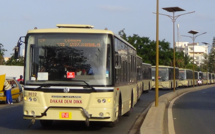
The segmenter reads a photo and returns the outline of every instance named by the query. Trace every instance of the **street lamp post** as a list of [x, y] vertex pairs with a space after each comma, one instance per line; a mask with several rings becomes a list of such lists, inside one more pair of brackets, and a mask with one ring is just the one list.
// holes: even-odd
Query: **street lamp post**
[[[196, 38], [201, 35], [206, 34], [206, 32], [200, 34], [198, 34], [199, 32], [194, 30], [191, 30], [188, 33], [192, 34], [193, 36], [185, 36], [185, 37], [190, 37], [192, 40], [193, 41], [193, 87], [195, 86], [195, 82], [194, 79], [195, 79], [195, 73], [194, 73], [194, 43]], [[196, 35], [197, 33], [198, 35]], [[184, 36], [184, 35], [183, 35]], [[195, 36], [196, 35], [196, 36]]]
[[159, 91], [158, 88], [158, 75], [159, 71], [158, 73], [159, 59], [159, 0], [157, 0], [156, 11], [157, 9], [156, 14], [157, 12], [156, 17], [156, 70], [155, 85], [155, 105], [157, 108], [158, 104]]
[[162, 8], [165, 10], [169, 12], [172, 12], [173, 14], [173, 16], [168, 15], [164, 14], [159, 14], [162, 15], [169, 17], [172, 21], [173, 23], [173, 70], [174, 68], [173, 76], [174, 74], [173, 81], [173, 91], [175, 91], [175, 83], [176, 85], [175, 78], [175, 22], [177, 19], [179, 17], [183, 15], [190, 14], [190, 13], [194, 13], [195, 11], [190, 12], [182, 14], [180, 14], [176, 16], [175, 17], [175, 12], [181, 11], [185, 11], [185, 10], [179, 7], [165, 7], [167, 8]]

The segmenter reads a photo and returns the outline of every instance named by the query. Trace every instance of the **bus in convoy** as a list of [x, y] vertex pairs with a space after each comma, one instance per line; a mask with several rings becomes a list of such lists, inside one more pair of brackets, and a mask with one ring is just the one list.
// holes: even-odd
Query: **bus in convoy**
[[208, 83], [211, 84], [212, 82], [212, 73], [208, 72], [208, 78], [209, 76]]
[[198, 85], [202, 85], [203, 83], [203, 72], [199, 71], [198, 74]]
[[208, 72], [203, 72], [203, 83], [204, 85], [208, 84], [209, 78]]
[[193, 71], [190, 69], [179, 68], [179, 87], [188, 87], [193, 85]]
[[213, 73], [211, 73], [211, 82], [212, 84], [215, 83], [214, 78], [215, 80], [215, 74]]
[[[59, 120], [68, 121], [84, 121], [88, 127], [91, 122], [104, 122], [114, 127], [120, 116], [129, 115], [135, 105], [140, 97], [143, 91], [148, 92], [151, 88], [155, 88], [155, 66], [143, 62], [141, 57], [137, 55], [136, 48], [109, 30], [93, 29], [92, 25], [80, 25], [58, 24], [57, 28], [45, 29], [33, 29], [28, 31], [26, 35], [19, 38], [15, 51], [15, 58], [19, 58], [20, 48], [21, 44], [25, 44], [24, 74], [23, 113], [23, 118], [31, 120], [31, 123], [34, 124], [35, 120], [39, 120], [42, 126], [46, 127], [52, 125], [53, 121]], [[201, 80], [201, 84], [207, 84], [214, 83], [215, 75], [208, 72], [199, 72], [195, 71], [195, 83], [191, 80], [193, 77], [192, 71], [188, 69], [180, 69], [176, 66], [175, 71], [175, 89], [179, 86], [187, 86], [196, 85]], [[158, 89], [174, 89], [174, 68], [170, 66], [159, 65]]]
[[142, 62], [142, 58], [141, 57], [137, 55], [136, 57], [136, 61], [137, 73], [137, 97], [139, 98], [141, 95], [143, 91], [143, 75], [142, 71], [143, 73]]
[[[158, 88], [161, 89], [173, 89], [174, 77], [174, 68], [170, 66], [159, 65], [159, 72], [158, 70], [159, 74], [159, 78], [158, 76], [159, 83]], [[175, 87], [178, 87], [179, 77], [179, 69], [177, 68], [175, 68]], [[153, 84], [152, 88], [155, 88], [155, 79], [156, 67], [154, 66], [152, 66], [152, 76]]]
[[24, 42], [25, 44], [24, 91], [24, 96], [23, 113], [24, 119], [29, 119], [33, 122], [39, 119], [42, 126], [50, 126], [54, 120], [85, 121], [87, 126], [91, 121], [104, 122], [114, 125], [118, 120], [120, 116], [128, 114], [137, 102], [140, 93], [137, 89], [136, 49], [130, 44], [109, 30], [96, 30], [90, 25], [76, 25], [58, 24], [58, 28], [48, 29], [37, 29], [29, 30], [26, 36], [20, 39], [15, 50], [15, 56], [18, 52], [17, 48]]
[[198, 71], [194, 71], [194, 83], [196, 87], [198, 84]]
[[147, 91], [151, 90], [152, 84], [152, 65], [147, 63], [142, 63], [142, 67], [143, 79], [143, 91], [149, 92]]

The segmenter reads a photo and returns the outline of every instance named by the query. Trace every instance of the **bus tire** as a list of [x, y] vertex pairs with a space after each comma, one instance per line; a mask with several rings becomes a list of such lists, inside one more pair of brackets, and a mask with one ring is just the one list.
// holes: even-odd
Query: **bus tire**
[[40, 123], [42, 127], [50, 127], [52, 125], [53, 121], [51, 120], [40, 120]]

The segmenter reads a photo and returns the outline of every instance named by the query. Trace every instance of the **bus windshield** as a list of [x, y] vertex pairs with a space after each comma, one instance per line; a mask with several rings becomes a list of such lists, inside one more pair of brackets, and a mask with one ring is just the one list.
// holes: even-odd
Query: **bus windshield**
[[168, 81], [169, 79], [169, 73], [167, 68], [165, 68], [159, 67], [159, 80], [164, 81]]
[[180, 70], [179, 72], [179, 76], [180, 80], [186, 80], [186, 75], [185, 70]]
[[[169, 75], [168, 68], [160, 67], [159, 68], [159, 73], [158, 71], [159, 75], [158, 77], [159, 81], [168, 81], [169, 79]], [[152, 80], [155, 80], [155, 70], [156, 70], [153, 66], [152, 71]]]
[[[62, 83], [74, 85], [75, 84], [79, 85], [79, 84], [83, 85], [85, 82], [91, 85], [112, 85], [112, 79], [111, 81], [112, 74], [111, 65], [112, 63], [111, 58], [112, 54], [111, 47], [111, 36], [104, 34], [66, 34], [60, 33], [58, 34], [37, 34], [29, 35], [27, 39], [26, 48], [26, 61], [25, 80], [26, 84], [39, 84], [43, 83], [58, 84], [56, 83], [62, 84]], [[85, 81], [83, 82], [76, 82], [78, 81]]]

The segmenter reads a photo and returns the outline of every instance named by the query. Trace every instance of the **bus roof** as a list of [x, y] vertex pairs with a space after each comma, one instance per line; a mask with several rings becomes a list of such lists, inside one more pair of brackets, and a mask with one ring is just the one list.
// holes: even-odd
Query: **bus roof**
[[94, 26], [90, 25], [85, 25], [69, 24], [59, 24], [55, 25], [59, 28], [42, 29], [38, 29], [36, 28], [28, 31], [27, 33], [29, 34], [46, 33], [82, 33], [99, 34], [110, 34], [114, 36], [119, 39], [125, 43], [133, 49], [136, 50], [136, 48], [134, 47], [122, 38], [119, 36], [113, 33], [112, 31], [104, 29], [105, 30], [97, 29], [93, 29]]
[[192, 72], [192, 69], [180, 68], [178, 69], [181, 70], [191, 70]]
[[[157, 67], [163, 67], [170, 68], [174, 68], [171, 66], [160, 65]], [[153, 66], [151, 67], [155, 67], [157, 66]]]
[[147, 63], [141, 63], [144, 65], [148, 65], [153, 66], [151, 64]]
[[136, 55], [137, 58], [141, 59], [143, 58], [138, 55]]
[[58, 28], [42, 29], [37, 29], [37, 28], [30, 30], [27, 32], [28, 34], [33, 33], [93, 33], [97, 34], [95, 33], [104, 34], [110, 34], [114, 35], [114, 33], [113, 32], [109, 30], [105, 30], [93, 29], [93, 26], [89, 25], [81, 25], [65, 24], [57, 24], [57, 26]]

